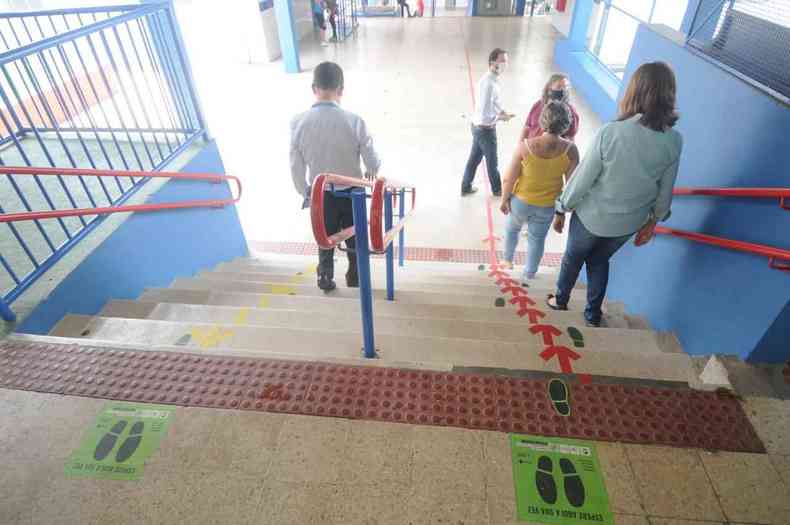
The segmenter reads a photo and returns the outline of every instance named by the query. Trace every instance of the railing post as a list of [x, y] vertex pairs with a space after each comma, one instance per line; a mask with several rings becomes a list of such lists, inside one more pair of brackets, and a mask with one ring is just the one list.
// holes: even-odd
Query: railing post
[[361, 312], [364, 343], [364, 358], [377, 358], [374, 339], [372, 296], [368, 239], [368, 225], [366, 203], [366, 189], [357, 188], [352, 190], [351, 194], [355, 234], [355, 240]]
[[12, 323], [16, 321], [16, 314], [12, 311], [10, 307], [4, 300], [0, 298], [0, 318], [7, 322]]
[[[399, 235], [399, 266], [402, 267], [404, 266], [405, 249], [404, 244], [405, 232], [405, 228], [401, 228]], [[405, 189], [400, 189], [399, 194], [399, 219], [402, 220], [405, 215]]]
[[[394, 301], [394, 248], [391, 241], [386, 249], [386, 275], [387, 301]], [[384, 190], [384, 217], [385, 231], [389, 232], [392, 227], [393, 212], [392, 199], [392, 191]]]

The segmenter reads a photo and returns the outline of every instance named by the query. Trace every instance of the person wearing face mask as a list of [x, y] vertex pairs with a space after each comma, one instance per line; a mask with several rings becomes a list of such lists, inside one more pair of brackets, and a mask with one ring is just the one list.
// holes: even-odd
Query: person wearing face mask
[[[303, 207], [309, 206], [310, 188], [315, 178], [322, 173], [329, 173], [362, 179], [363, 173], [360, 167], [360, 157], [365, 167], [367, 178], [374, 178], [380, 168], [381, 163], [364, 120], [360, 117], [339, 107], [344, 87], [343, 70], [334, 62], [324, 62], [315, 67], [312, 88], [316, 101], [308, 111], [296, 116], [291, 123], [290, 163], [294, 187], [304, 200]], [[352, 203], [350, 197], [340, 196], [326, 190], [324, 197], [324, 217], [327, 234], [332, 235], [353, 225]], [[336, 289], [334, 279], [334, 250], [319, 249], [318, 287], [326, 292]], [[348, 288], [358, 287], [357, 266], [354, 237], [346, 240], [349, 267], [345, 277]], [[351, 188], [335, 185], [335, 193], [350, 192]], [[309, 168], [309, 185], [306, 179], [306, 173]]]
[[501, 180], [498, 168], [496, 123], [500, 121], [508, 121], [515, 116], [503, 110], [500, 95], [499, 78], [506, 69], [508, 62], [508, 56], [505, 50], [496, 47], [489, 55], [489, 70], [479, 81], [477, 87], [477, 99], [471, 125], [473, 140], [471, 151], [466, 166], [462, 182], [461, 195], [466, 196], [476, 192], [477, 188], [472, 185], [477, 169], [484, 156], [492, 191], [494, 196], [501, 196]]
[[519, 144], [523, 144], [524, 140], [535, 138], [543, 134], [543, 130], [540, 125], [540, 116], [545, 105], [550, 101], [556, 101], [563, 102], [568, 105], [572, 115], [572, 119], [571, 124], [567, 131], [562, 135], [562, 138], [573, 141], [579, 126], [579, 116], [575, 108], [570, 102], [570, 83], [568, 77], [563, 74], [556, 73], [551, 75], [543, 90], [542, 97], [532, 106], [519, 139]]

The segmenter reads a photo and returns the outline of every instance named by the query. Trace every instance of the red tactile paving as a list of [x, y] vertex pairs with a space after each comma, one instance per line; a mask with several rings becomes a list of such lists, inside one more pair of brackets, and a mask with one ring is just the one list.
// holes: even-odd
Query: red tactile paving
[[[406, 260], [417, 261], [440, 262], [473, 263], [487, 263], [490, 259], [488, 250], [410, 247], [406, 247], [405, 254]], [[318, 254], [317, 245], [313, 243], [287, 242], [256, 242], [254, 247], [267, 252], [310, 256]], [[545, 253], [541, 261], [541, 265], [559, 268], [563, 253]], [[525, 262], [525, 252], [516, 252], [514, 264], [522, 266]], [[502, 258], [502, 252], [498, 252], [498, 257]], [[384, 257], [379, 254], [372, 257]]]
[[547, 395], [547, 380], [481, 375], [250, 358], [207, 356], [193, 354], [5, 341], [0, 343], [0, 387], [129, 401], [302, 414], [492, 430], [589, 439], [764, 453], [765, 449], [737, 400], [714, 393], [599, 383], [571, 383], [572, 416], [563, 418], [554, 412]]

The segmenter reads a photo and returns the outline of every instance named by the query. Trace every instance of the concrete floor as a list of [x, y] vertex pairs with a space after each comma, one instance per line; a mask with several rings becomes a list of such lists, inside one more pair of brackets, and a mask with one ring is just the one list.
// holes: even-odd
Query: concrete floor
[[[499, 164], [506, 164], [512, 155], [522, 123], [553, 69], [552, 58], [556, 33], [547, 17], [525, 18], [484, 18], [362, 19], [357, 35], [343, 44], [323, 48], [309, 37], [302, 43], [302, 74], [284, 75], [282, 63], [246, 64], [227, 60], [215, 39], [205, 39], [206, 32], [221, 33], [225, 26], [213, 23], [211, 10], [194, 3], [176, 3], [210, 129], [217, 138], [228, 172], [243, 177], [246, 195], [238, 209], [249, 241], [312, 241], [308, 212], [300, 210], [301, 200], [292, 187], [288, 162], [289, 120], [312, 104], [311, 69], [323, 60], [334, 60], [344, 67], [347, 80], [343, 106], [365, 117], [383, 161], [382, 175], [412, 182], [418, 187], [418, 218], [408, 226], [408, 243], [412, 246], [463, 248], [485, 248], [480, 240], [487, 235], [484, 193], [460, 199], [460, 182], [471, 142], [468, 117], [472, 109], [466, 53], [468, 48], [474, 83], [485, 72], [488, 52], [499, 45], [510, 52], [510, 68], [502, 79], [502, 97], [508, 109], [519, 117], [499, 127]], [[600, 122], [583, 99], [573, 97], [582, 120], [577, 142], [583, 151]], [[546, 252], [563, 252], [565, 238], [552, 232], [547, 239]], [[505, 219], [494, 204], [495, 231], [501, 236]], [[228, 96], [228, 84], [234, 85], [234, 96]], [[481, 174], [476, 184], [485, 190]]]
[[[105, 481], [65, 478], [64, 464], [103, 405], [101, 400], [0, 390], [0, 524], [246, 523], [265, 524], [515, 524], [514, 492], [507, 435], [501, 433], [225, 410], [178, 408], [166, 439], [147, 463], [142, 481]], [[339, 61], [348, 71], [345, 106], [367, 117], [384, 159], [384, 174], [413, 181], [420, 189], [420, 217], [410, 228], [409, 241], [415, 245], [478, 248], [485, 233], [485, 195], [462, 199], [456, 196], [469, 142], [467, 115], [470, 107], [465, 47], [469, 48], [475, 80], [484, 69], [486, 52], [497, 45], [510, 49], [512, 66], [502, 83], [506, 105], [523, 119], [550, 70], [555, 33], [546, 19], [482, 19], [363, 20], [358, 36], [340, 47], [305, 46], [302, 75], [284, 76], [279, 65], [244, 64], [222, 58], [222, 33], [233, 29], [212, 23], [210, 3], [182, 2], [177, 5], [211, 130], [219, 142], [228, 172], [244, 177], [246, 193], [240, 212], [250, 240], [310, 241], [307, 213], [298, 211], [300, 200], [291, 187], [287, 158], [289, 117], [310, 105], [310, 68], [325, 58]], [[703, 450], [597, 443], [610, 501], [617, 525], [789, 524], [790, 503], [790, 403], [765, 396], [749, 396], [744, 405], [769, 454], [708, 453]], [[576, 100], [583, 121], [578, 143], [583, 151], [598, 123], [584, 102]], [[514, 122], [500, 129], [500, 155], [506, 160], [516, 140], [518, 125]], [[547, 251], [561, 251], [563, 239], [551, 233]], [[496, 213], [496, 230], [501, 233], [503, 218]]]

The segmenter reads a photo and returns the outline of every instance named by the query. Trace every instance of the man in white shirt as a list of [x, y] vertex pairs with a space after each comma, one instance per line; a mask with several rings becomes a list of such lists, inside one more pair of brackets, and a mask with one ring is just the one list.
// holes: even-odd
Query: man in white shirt
[[499, 77], [507, 67], [508, 59], [507, 52], [497, 47], [489, 54], [489, 71], [479, 80], [477, 88], [478, 95], [471, 126], [473, 138], [473, 144], [465, 170], [462, 184], [461, 195], [463, 196], [475, 193], [478, 189], [472, 185], [476, 171], [481, 161], [485, 157], [492, 192], [494, 196], [501, 196], [501, 180], [498, 168], [496, 124], [499, 121], [509, 121], [514, 115], [506, 112], [501, 105], [500, 92], [498, 81]]

